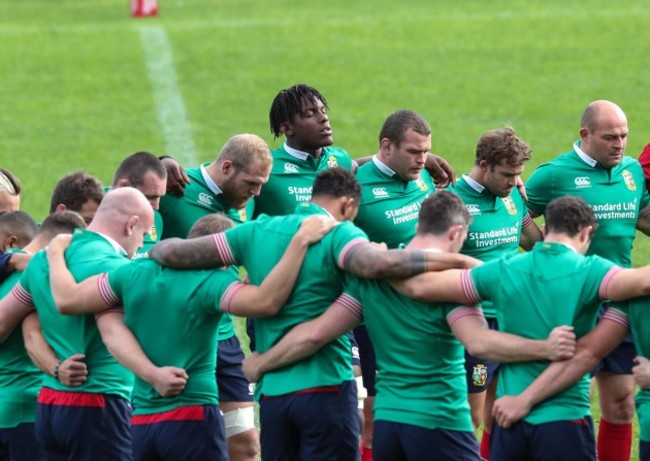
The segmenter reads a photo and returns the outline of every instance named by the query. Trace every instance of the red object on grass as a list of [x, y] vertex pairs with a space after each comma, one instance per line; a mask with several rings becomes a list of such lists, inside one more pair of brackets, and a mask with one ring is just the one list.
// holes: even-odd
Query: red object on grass
[[131, 0], [131, 15], [137, 18], [141, 17], [156, 16], [158, 15], [158, 0]]

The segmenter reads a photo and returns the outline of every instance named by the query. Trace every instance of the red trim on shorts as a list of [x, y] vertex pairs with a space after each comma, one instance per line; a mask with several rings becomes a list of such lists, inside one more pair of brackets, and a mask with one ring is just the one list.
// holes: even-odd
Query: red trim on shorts
[[315, 393], [334, 392], [339, 392], [341, 385], [334, 385], [332, 386], [322, 386], [305, 389], [297, 391], [292, 393], [275, 396], [269, 396], [263, 395], [261, 400], [264, 400], [275, 397], [288, 396], [294, 395]]
[[582, 419], [570, 420], [567, 422], [571, 423], [585, 426], [588, 425], [587, 419], [585, 418]]
[[192, 405], [188, 406], [183, 406], [163, 412], [144, 415], [136, 415], [131, 417], [131, 425], [138, 425], [153, 424], [172, 421], [201, 421], [205, 420], [205, 408], [201, 405]]
[[105, 398], [103, 394], [78, 392], [67, 392], [54, 390], [46, 387], [43, 387], [40, 391], [38, 397], [37, 402], [41, 404], [64, 406], [92, 407], [101, 408], [105, 408]]

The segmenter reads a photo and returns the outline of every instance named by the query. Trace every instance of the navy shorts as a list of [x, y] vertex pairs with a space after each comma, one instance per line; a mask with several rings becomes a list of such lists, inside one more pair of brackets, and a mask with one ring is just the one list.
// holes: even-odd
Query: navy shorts
[[650, 442], [645, 442], [640, 440], [639, 443], [639, 460], [642, 461], [650, 461]]
[[529, 460], [542, 461], [596, 461], [595, 444], [593, 422], [589, 416], [580, 420], [568, 421], [562, 421], [533, 425], [520, 420], [507, 430], [495, 424], [491, 439], [491, 461], [525, 461]]
[[242, 362], [245, 356], [241, 348], [240, 343], [236, 335], [230, 338], [218, 341], [218, 347], [216, 375], [218, 390], [219, 401], [228, 402], [252, 402], [254, 397], [252, 387], [244, 375], [242, 368]]
[[6, 428], [0, 429], [0, 460], [21, 461], [40, 461], [44, 459], [41, 454], [35, 435], [34, 423], [23, 423], [11, 428]]
[[193, 461], [213, 460], [218, 461], [228, 459], [227, 446], [223, 416], [217, 405], [197, 405], [180, 407], [166, 412], [133, 416], [131, 421], [132, 429], [134, 461], [172, 461], [176, 460]]
[[[499, 364], [500, 363], [475, 357], [465, 352], [465, 365], [468, 393], [478, 393], [485, 392], [495, 377], [498, 373]], [[488, 327], [492, 330], [498, 330], [497, 319], [487, 319]]]
[[373, 347], [365, 325], [358, 325], [353, 331], [359, 350], [359, 354], [361, 361], [361, 366], [363, 385], [367, 392], [368, 396], [376, 396], [376, 391], [375, 387], [377, 367], [375, 352]]
[[[612, 352], [602, 359], [592, 372], [592, 376], [596, 376], [599, 372], [603, 371], [621, 375], [632, 374], [632, 369], [634, 366], [633, 359], [638, 355], [633, 340], [632, 335], [628, 334], [622, 343], [617, 346]], [[599, 314], [602, 315], [606, 310], [609, 305], [608, 303], [602, 303]]]
[[465, 432], [440, 429], [428, 429], [413, 425], [379, 420], [375, 420], [374, 425], [373, 450], [373, 460], [380, 461], [480, 461], [478, 442], [473, 432]]
[[262, 459], [270, 461], [297, 461], [301, 460], [320, 461], [338, 460], [353, 461], [360, 459], [359, 439], [360, 425], [357, 407], [357, 390], [355, 381], [346, 381], [340, 385], [309, 389], [295, 393], [271, 397], [263, 397], [260, 403], [260, 418]]
[[95, 461], [129, 461], [133, 459], [130, 427], [131, 407], [125, 399], [116, 396], [75, 392], [62, 392], [43, 387], [39, 393], [35, 427], [36, 438], [46, 459], [51, 460], [67, 459]]
[[352, 366], [361, 366], [359, 347], [355, 337], [353, 331], [347, 333], [350, 342], [352, 355]]

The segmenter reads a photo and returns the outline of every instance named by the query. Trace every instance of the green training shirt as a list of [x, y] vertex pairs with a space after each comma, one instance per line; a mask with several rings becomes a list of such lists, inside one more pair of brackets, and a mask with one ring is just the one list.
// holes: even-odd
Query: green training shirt
[[[484, 262], [506, 256], [517, 255], [522, 229], [533, 223], [519, 190], [515, 188], [508, 197], [497, 197], [466, 174], [456, 182], [456, 186], [450, 186], [448, 190], [457, 194], [463, 201], [472, 219], [468, 231], [468, 236], [463, 245], [461, 253], [477, 258]], [[496, 318], [496, 311], [491, 302], [487, 301], [481, 304], [486, 318]]]
[[[206, 163], [197, 168], [185, 170], [192, 183], [186, 186], [183, 198], [168, 194], [162, 197], [160, 203], [160, 213], [164, 222], [163, 238], [177, 237], [185, 239], [194, 223], [203, 217], [213, 213], [222, 213], [239, 225], [252, 217], [255, 205], [253, 200], [249, 200], [245, 208], [240, 210], [232, 208], [225, 200], [221, 191], [216, 183], [210, 178], [205, 169], [210, 163]], [[230, 314], [224, 314], [219, 329], [219, 340], [229, 339], [235, 335], [232, 317]]]
[[[5, 342], [0, 345], [0, 429], [12, 428], [24, 423], [34, 423], [35, 419], [37, 403], [37, 395], [42, 383], [44, 374], [34, 366], [26, 351], [23, 338], [21, 325], [19, 324]], [[0, 286], [0, 299], [8, 294], [21, 277], [22, 272], [13, 272]], [[25, 253], [21, 251], [13, 251], [17, 253]]]
[[372, 160], [361, 166], [357, 171], [356, 176], [361, 186], [361, 199], [359, 211], [354, 223], [367, 234], [370, 241], [386, 243], [389, 249], [397, 248], [402, 244], [408, 244], [415, 235], [419, 212], [422, 202], [430, 195], [435, 192], [435, 184], [426, 170], [422, 170], [419, 179], [405, 181], [398, 176], [375, 156]]
[[[638, 355], [645, 357], [650, 357], [650, 297], [631, 299], [625, 302], [615, 303], [606, 312], [605, 317], [628, 326], [632, 334]], [[636, 411], [638, 416], [640, 429], [640, 440], [644, 442], [650, 442], [650, 390], [646, 390], [640, 389], [635, 398], [636, 402]]]
[[[118, 268], [101, 277], [100, 284], [102, 295], [108, 304], [123, 304], [126, 324], [133, 332], [147, 357], [158, 366], [175, 366], [185, 369], [189, 376], [185, 389], [178, 396], [167, 398], [160, 396], [151, 385], [136, 376], [132, 400], [135, 415], [163, 412], [182, 406], [195, 405], [218, 405], [218, 394], [214, 371], [216, 367], [218, 325], [222, 310], [227, 311], [233, 295], [242, 286], [233, 270], [176, 270], [163, 267], [151, 260], [142, 260]], [[168, 289], [172, 286], [182, 286], [183, 290]]]
[[534, 215], [544, 215], [547, 204], [552, 200], [565, 195], [581, 196], [593, 209], [599, 224], [587, 254], [595, 254], [610, 260], [623, 267], [631, 267], [631, 254], [637, 221], [640, 216], [645, 216], [650, 213], [650, 197], [646, 189], [643, 171], [638, 161], [630, 157], [625, 156], [620, 164], [610, 169], [606, 169], [580, 149], [580, 142], [576, 142], [572, 150], [541, 166], [531, 175], [526, 184], [529, 208]]
[[[563, 325], [572, 325], [578, 338], [589, 332], [595, 325], [600, 302], [605, 297], [607, 281], [619, 268], [606, 259], [596, 256], [586, 257], [559, 243], [538, 242], [531, 252], [491, 261], [463, 273], [463, 284], [467, 297], [472, 301], [491, 300], [497, 308], [498, 330], [528, 338], [540, 340], [546, 339], [553, 328]], [[580, 419], [590, 414], [589, 380], [586, 375], [580, 382], [535, 407], [524, 420], [533, 425], [556, 421]], [[518, 395], [540, 375], [549, 363], [548, 361], [501, 363], [496, 395]]]
[[286, 144], [272, 151], [273, 163], [272, 169], [267, 183], [263, 185], [259, 196], [255, 198], [255, 216], [262, 214], [273, 216], [290, 214], [294, 212], [297, 204], [311, 201], [312, 187], [318, 173], [323, 170], [334, 167], [340, 167], [347, 170], [351, 170], [353, 166], [353, 161], [348, 153], [339, 147], [324, 147], [320, 156], [317, 158], [312, 155], [290, 148]]
[[[280, 312], [274, 317], [255, 319], [255, 331], [256, 347], [260, 354], [268, 350], [296, 325], [313, 319], [322, 314], [343, 291], [345, 274], [341, 267], [347, 251], [357, 244], [368, 241], [366, 235], [350, 222], [341, 222], [320, 241], [309, 248], [292, 294]], [[256, 220], [236, 227], [216, 236], [215, 243], [223, 260], [230, 264], [242, 264], [247, 270], [251, 283], [259, 285], [280, 259], [303, 220], [312, 215], [328, 213], [313, 202], [299, 204], [295, 214], [278, 217], [261, 216]], [[265, 374], [256, 387], [256, 395], [275, 396], [320, 386], [338, 385], [345, 381], [353, 379], [351, 364], [351, 351], [348, 339], [346, 335], [324, 346], [312, 356], [289, 366]]]
[[374, 404], [374, 419], [418, 426], [428, 429], [439, 429], [469, 432], [473, 431], [467, 395], [463, 347], [453, 334], [450, 327], [454, 320], [464, 315], [481, 315], [481, 309], [448, 304], [426, 304], [412, 300], [394, 291], [388, 283], [380, 280], [370, 280], [350, 277], [344, 293], [337, 301], [359, 316], [363, 315], [377, 358], [377, 393]]
[[[107, 350], [97, 328], [94, 315], [63, 315], [57, 311], [52, 298], [49, 281], [49, 265], [44, 251], [39, 251], [32, 259], [12, 293], [23, 302], [35, 305], [46, 340], [60, 359], [64, 359], [76, 353], [84, 354], [89, 373], [87, 381], [79, 387], [67, 387], [51, 376], [45, 375], [42, 386], [57, 390], [115, 395], [129, 400], [134, 381], [132, 373], [118, 363]], [[90, 230], [76, 229], [70, 246], [65, 253], [66, 264], [77, 282], [128, 263], [125, 252], [114, 242], [109, 241], [106, 237]]]

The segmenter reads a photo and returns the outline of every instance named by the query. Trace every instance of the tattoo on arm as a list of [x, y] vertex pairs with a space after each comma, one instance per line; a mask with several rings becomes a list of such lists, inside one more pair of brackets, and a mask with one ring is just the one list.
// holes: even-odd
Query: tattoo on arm
[[179, 269], [210, 268], [220, 267], [225, 265], [217, 250], [212, 235], [185, 240], [176, 238], [165, 240], [155, 245], [149, 252], [149, 257], [165, 266]]
[[343, 264], [343, 270], [357, 276], [367, 278], [386, 278], [390, 277], [399, 278], [404, 278], [413, 276], [427, 271], [432, 269], [432, 265], [429, 259], [429, 254], [422, 251], [384, 250], [379, 249], [367, 244], [359, 244], [349, 250], [344, 259]]

